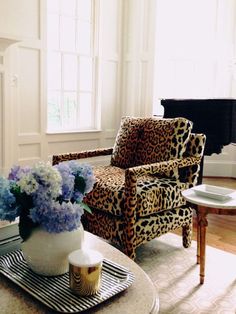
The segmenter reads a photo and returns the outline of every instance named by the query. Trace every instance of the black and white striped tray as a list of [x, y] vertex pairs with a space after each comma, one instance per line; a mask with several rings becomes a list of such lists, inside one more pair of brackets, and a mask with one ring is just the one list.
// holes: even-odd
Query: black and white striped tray
[[127, 269], [109, 260], [104, 259], [102, 271], [102, 281], [100, 290], [96, 295], [85, 297], [74, 295], [69, 288], [69, 273], [60, 276], [50, 277], [39, 276], [29, 269], [21, 251], [17, 250], [9, 253], [0, 257], [0, 272], [5, 276], [25, 290], [34, 297], [53, 310], [63, 313], [73, 313], [85, 311], [99, 304], [122, 291], [129, 287], [134, 280], [134, 275]]

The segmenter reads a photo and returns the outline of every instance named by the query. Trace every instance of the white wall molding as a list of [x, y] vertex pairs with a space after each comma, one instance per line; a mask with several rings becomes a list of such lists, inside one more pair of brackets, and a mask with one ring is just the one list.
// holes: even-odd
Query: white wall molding
[[236, 162], [234, 161], [217, 161], [211, 160], [213, 161], [208, 161], [204, 162], [204, 171], [203, 176], [218, 177], [231, 177], [236, 178]]
[[124, 6], [123, 13], [123, 30], [122, 77], [121, 93], [122, 97], [122, 115], [147, 116], [152, 115], [153, 93], [154, 59], [155, 20], [155, 11], [156, 1], [152, 0], [130, 0], [122, 2]]
[[205, 156], [204, 159], [204, 171], [203, 175], [207, 176], [226, 177], [231, 177], [236, 178], [236, 146], [231, 144], [224, 147], [223, 148], [221, 153], [219, 154], [213, 154], [210, 156]]
[[1, 123], [0, 130], [0, 140], [1, 138], [0, 147], [0, 172], [6, 172], [12, 159], [13, 151], [13, 146], [9, 143], [14, 143], [12, 129], [13, 131], [14, 126], [10, 127], [10, 120], [13, 113], [12, 108], [12, 100], [14, 100], [10, 91], [16, 87], [17, 81], [17, 75], [11, 74], [11, 70], [12, 66], [10, 59], [15, 56], [14, 53], [14, 47], [12, 50], [12, 46], [13, 46], [21, 40], [13, 38], [8, 38], [1, 34], [0, 39], [0, 119]]
[[7, 48], [14, 44], [19, 42], [20, 40], [13, 39], [5, 37], [2, 37], [4, 36], [0, 34], [0, 54], [4, 55], [5, 52]]

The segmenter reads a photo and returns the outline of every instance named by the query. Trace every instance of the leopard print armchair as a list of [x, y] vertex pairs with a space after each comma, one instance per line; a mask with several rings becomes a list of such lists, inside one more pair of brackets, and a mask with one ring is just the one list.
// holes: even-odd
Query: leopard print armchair
[[84, 228], [88, 231], [110, 241], [119, 246], [130, 258], [135, 259], [135, 251], [138, 246], [177, 228], [182, 228], [183, 242], [183, 247], [189, 247], [191, 243], [193, 209], [186, 202], [182, 196], [181, 191], [196, 185], [200, 169], [200, 164], [203, 154], [206, 137], [202, 134], [191, 134], [192, 122], [184, 118], [165, 119], [124, 117], [121, 122], [120, 128], [113, 148], [100, 149], [88, 151], [63, 154], [53, 156], [53, 164], [68, 160], [86, 158], [104, 155], [111, 155], [110, 165], [104, 166], [94, 166], [96, 181], [94, 188], [83, 201], [92, 209], [92, 214], [85, 213], [82, 220]]

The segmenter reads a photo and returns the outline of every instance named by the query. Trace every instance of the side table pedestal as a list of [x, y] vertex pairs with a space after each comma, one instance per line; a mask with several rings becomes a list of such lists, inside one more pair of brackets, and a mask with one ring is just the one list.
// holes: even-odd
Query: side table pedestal
[[197, 214], [197, 264], [200, 264], [200, 284], [204, 283], [205, 276], [206, 244], [206, 232], [208, 224], [207, 217], [208, 214], [229, 215], [236, 215], [236, 191], [230, 194], [230, 199], [226, 201], [220, 201], [216, 199], [212, 199], [210, 198], [197, 195], [194, 191], [193, 187], [182, 192], [183, 197], [191, 204], [198, 205], [194, 207]]

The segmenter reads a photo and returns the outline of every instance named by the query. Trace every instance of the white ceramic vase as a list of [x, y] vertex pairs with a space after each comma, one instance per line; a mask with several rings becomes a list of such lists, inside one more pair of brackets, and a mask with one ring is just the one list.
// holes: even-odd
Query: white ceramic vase
[[27, 263], [31, 270], [40, 275], [49, 276], [54, 276], [61, 275], [69, 271], [68, 254], [73, 251], [81, 248], [84, 236], [84, 231], [82, 223], [79, 228], [73, 231], [69, 231], [58, 233], [50, 233], [46, 231], [39, 227], [34, 229], [32, 233], [28, 239], [21, 244], [21, 248], [25, 259]]

